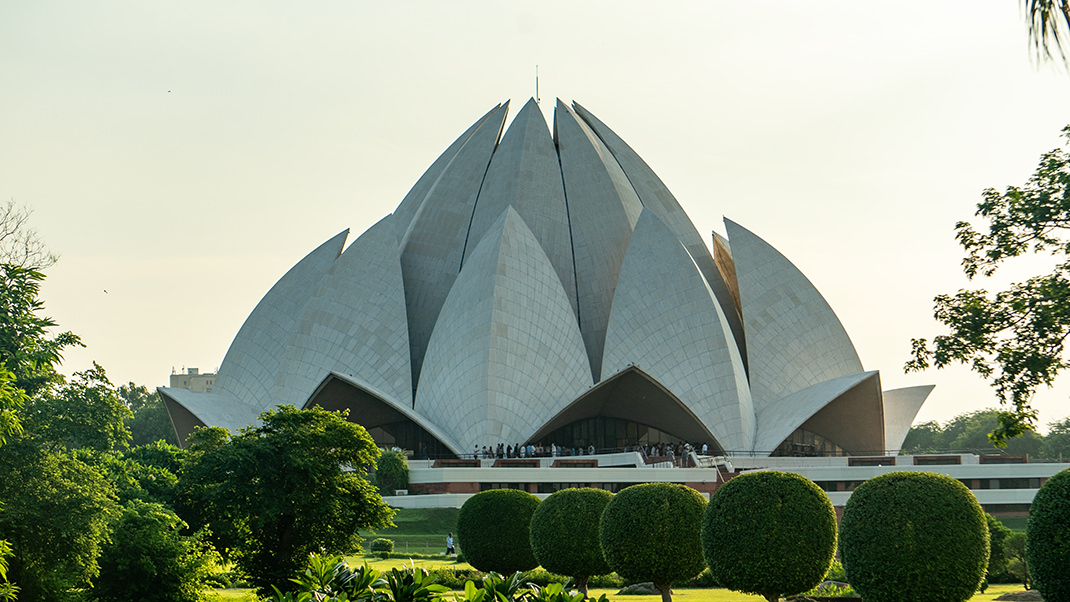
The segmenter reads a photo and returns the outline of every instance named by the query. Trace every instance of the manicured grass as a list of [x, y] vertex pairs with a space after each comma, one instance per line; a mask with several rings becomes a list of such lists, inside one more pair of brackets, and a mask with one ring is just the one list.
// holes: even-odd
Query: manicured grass
[[[743, 594], [719, 588], [703, 589], [686, 589], [680, 588], [673, 591], [673, 599], [682, 602], [759, 602], [765, 599], [760, 596]], [[660, 595], [616, 596], [617, 589], [591, 589], [589, 593], [594, 599], [603, 594], [615, 602], [660, 602]], [[216, 598], [224, 602], [255, 602], [256, 598], [251, 589], [230, 589], [214, 590]], [[969, 602], [988, 602], [1005, 593], [1022, 590], [1021, 585], [991, 585], [984, 594], [976, 594]], [[404, 562], [397, 558], [380, 561], [387, 570]], [[446, 600], [452, 600], [452, 596], [448, 594]], [[468, 566], [454, 565], [458, 568], [463, 568]], [[378, 570], [384, 570], [379, 566], [374, 566]]]
[[454, 508], [435, 508], [433, 509], [398, 509], [393, 521], [397, 527], [372, 531], [360, 531], [359, 535], [367, 541], [379, 537], [390, 539], [395, 542], [395, 553], [404, 553], [432, 554], [445, 552], [445, 539], [448, 532], [456, 532], [456, 520], [459, 510]]

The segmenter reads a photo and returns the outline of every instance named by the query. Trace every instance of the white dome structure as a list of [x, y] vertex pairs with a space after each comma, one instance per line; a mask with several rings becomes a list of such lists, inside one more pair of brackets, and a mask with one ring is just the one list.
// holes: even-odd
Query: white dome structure
[[255, 423], [260, 413], [280, 404], [350, 410], [349, 419], [366, 427], [380, 445], [395, 445], [443, 457], [470, 454], [473, 448], [501, 443], [612, 449], [659, 441], [706, 443], [718, 453], [737, 455], [785, 455], [802, 453], [879, 454], [897, 450], [932, 386], [882, 392], [878, 371], [865, 371], [845, 330], [819, 292], [796, 267], [768, 243], [735, 222], [725, 220], [727, 239], [714, 235], [709, 247], [665, 185], [630, 147], [582, 106], [557, 103], [551, 137], [538, 105], [529, 100], [503, 135], [508, 104], [496, 106], [461, 135], [428, 169], [396, 209], [343, 249], [348, 230], [330, 239], [290, 269], [261, 300], [237, 334], [219, 370], [211, 393], [159, 388], [180, 440], [204, 424], [236, 429]]

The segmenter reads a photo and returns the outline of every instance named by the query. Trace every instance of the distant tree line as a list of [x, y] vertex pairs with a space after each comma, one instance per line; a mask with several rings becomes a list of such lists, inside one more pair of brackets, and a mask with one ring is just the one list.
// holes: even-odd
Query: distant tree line
[[931, 420], [911, 427], [899, 454], [971, 453], [1003, 453], [1013, 455], [1028, 455], [1032, 458], [1055, 460], [1070, 460], [1070, 416], [1048, 424], [1049, 432], [1045, 436], [1027, 427], [1020, 436], [1007, 440], [1006, 448], [996, 449], [988, 436], [999, 424], [1000, 411], [996, 409], [985, 409], [959, 415], [943, 424]]

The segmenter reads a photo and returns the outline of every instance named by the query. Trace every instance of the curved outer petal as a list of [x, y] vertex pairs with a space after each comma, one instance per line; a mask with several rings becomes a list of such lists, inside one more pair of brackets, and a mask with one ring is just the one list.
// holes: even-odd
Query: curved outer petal
[[725, 316], [693, 260], [673, 233], [650, 209], [644, 209], [637, 224], [621, 269], [607, 331], [603, 371], [608, 375], [633, 363], [670, 390], [698, 416], [727, 451], [751, 451], [754, 442], [755, 419], [744, 367]]
[[763, 407], [797, 391], [824, 381], [861, 372], [863, 368], [851, 341], [835, 313], [810, 281], [785, 257], [763, 240], [731, 220], [725, 219], [737, 277], [747, 341], [748, 364], [752, 395], [756, 410], [760, 415]]
[[[758, 410], [757, 421], [758, 432], [755, 441], [755, 452], [769, 454], [790, 434], [824, 409], [853, 389], [868, 381], [876, 383], [876, 408], [877, 414], [874, 418], [883, 432], [883, 423], [880, 415], [879, 394], [879, 375], [877, 371], [871, 371], [847, 375], [821, 382], [796, 392]], [[854, 430], [861, 426], [841, 415], [840, 426], [843, 430]], [[837, 437], [831, 433], [819, 433], [838, 443]], [[865, 451], [881, 453], [880, 450], [868, 449]], [[871, 411], [873, 407], [871, 403], [869, 408], [863, 408]], [[882, 431], [877, 438], [883, 435]]]
[[656, 174], [638, 154], [614, 132], [583, 107], [574, 102], [575, 111], [587, 122], [608, 148], [620, 165], [645, 208], [650, 209], [669, 229], [684, 246], [693, 259], [715, 295], [731, 328], [737, 347], [743, 351], [742, 358], [746, 364], [744, 332], [740, 316], [727, 286], [716, 266], [710, 250], [676, 199]]
[[529, 101], [514, 119], [495, 152], [478, 198], [466, 249], [466, 259], [474, 252], [475, 246], [510, 204], [528, 226], [549, 258], [575, 311], [576, 307], [576, 281], [568, 216], [558, 156], [541, 111], [533, 99]]
[[361, 381], [412, 407], [411, 369], [409, 362], [409, 346], [400, 260], [392, 218], [388, 216], [370, 228], [352, 243], [333, 265], [310, 299], [290, 340], [285, 363], [277, 378], [273, 397], [280, 402], [300, 406], [306, 402], [329, 373], [360, 375]]
[[462, 271], [444, 306], [428, 347], [426, 366], [417, 390], [416, 410], [448, 433], [467, 450], [478, 444], [526, 440], [540, 425], [592, 385], [584, 345], [569, 304], [556, 273], [523, 220], [510, 207], [487, 233]]
[[478, 128], [501, 107], [500, 103], [473, 124], [444, 151], [416, 182], [393, 213], [395, 220], [395, 228], [401, 233], [406, 232], [428, 194], [444, 170], [453, 160], [461, 148]]
[[[428, 419], [415, 410], [410, 403], [403, 403], [392, 397], [387, 392], [378, 390], [370, 383], [356, 376], [333, 372], [333, 376], [351, 385], [367, 391], [374, 396], [383, 404], [396, 411], [434, 437], [459, 457], [468, 450], [457, 443], [450, 434], [444, 431], [434, 422]], [[350, 419], [354, 417], [351, 412]]]
[[430, 188], [407, 231], [402, 236], [402, 251], [401, 260], [406, 296], [413, 380], [418, 381], [425, 350], [439, 312], [461, 268], [462, 258], [476, 199], [501, 131], [508, 108], [506, 103], [487, 116], [458, 151]]
[[918, 386], [883, 391], [886, 446], [891, 453], [898, 453], [920, 408], [934, 388], [934, 384]]
[[[237, 334], [222, 363], [213, 387], [213, 393], [228, 395], [260, 411], [276, 405], [272, 394], [276, 378], [281, 371], [287, 348], [283, 342], [289, 340], [297, 321], [310, 297], [308, 292], [314, 290], [341, 252], [348, 233], [348, 229], [325, 242], [295, 265], [271, 288], [254, 309]], [[299, 404], [302, 400], [292, 402]]]
[[594, 381], [600, 380], [605, 333], [620, 266], [624, 258], [632, 231], [643, 207], [627, 178], [610, 152], [585, 123], [562, 102], [558, 100], [555, 115], [555, 130], [571, 227], [577, 286], [579, 324], [590, 360]]
[[160, 394], [172, 425], [175, 430], [180, 446], [184, 448], [186, 439], [197, 426], [220, 426], [233, 432], [257, 422], [260, 411], [226, 394], [196, 392], [180, 388], [158, 387], [156, 391]]

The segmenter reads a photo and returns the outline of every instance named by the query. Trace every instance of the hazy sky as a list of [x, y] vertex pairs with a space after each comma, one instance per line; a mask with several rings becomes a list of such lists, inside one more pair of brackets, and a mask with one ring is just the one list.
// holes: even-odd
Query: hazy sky
[[[941, 333], [932, 316], [932, 296], [966, 286], [952, 224], [970, 218], [984, 188], [1023, 184], [1043, 153], [1060, 145], [1059, 130], [1070, 121], [1070, 74], [1032, 63], [1017, 0], [950, 1], [588, 2], [143, 1], [7, 0], [0, 4], [0, 197], [29, 205], [40, 234], [61, 257], [42, 289], [48, 315], [83, 337], [88, 348], [67, 352], [64, 373], [101, 363], [114, 381], [163, 386], [173, 369], [216, 370], [243, 320], [273, 283], [306, 253], [347, 227], [353, 239], [394, 208], [425, 169], [462, 132], [496, 103], [513, 99], [513, 115], [534, 92], [537, 64], [542, 111], [550, 123], [555, 98], [579, 101], [631, 145], [663, 179], [707, 240], [727, 216], [767, 240], [795, 263], [824, 294], [851, 336], [866, 369], [880, 369], [884, 388], [936, 383], [918, 420], [941, 419], [994, 403], [990, 387], [966, 369], [903, 375], [911, 338]], [[1070, 414], [1070, 381], [1038, 397], [1042, 424]], [[986, 288], [1027, 275], [1028, 266], [1017, 266]]]

